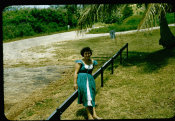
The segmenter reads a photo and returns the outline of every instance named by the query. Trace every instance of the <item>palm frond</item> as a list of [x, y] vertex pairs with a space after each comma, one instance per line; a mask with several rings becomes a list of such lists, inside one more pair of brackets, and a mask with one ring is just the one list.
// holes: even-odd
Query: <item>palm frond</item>
[[165, 3], [150, 3], [149, 5], [148, 3], [148, 8], [146, 10], [140, 23], [138, 26], [138, 30], [143, 28], [147, 28], [152, 27], [158, 24], [157, 18], [159, 18], [161, 14], [161, 12], [162, 12], [166, 13], [166, 9], [168, 5]]
[[112, 13], [112, 12], [116, 11], [118, 6], [120, 6], [120, 4], [91, 4], [93, 5], [88, 5], [90, 6], [86, 8], [88, 9], [85, 9], [78, 22], [78, 27], [79, 25], [80, 29], [90, 27], [96, 22], [99, 20], [103, 20], [106, 17], [110, 16]]
[[78, 25], [81, 29], [85, 27], [85, 28], [92, 25], [96, 19], [97, 17], [96, 12], [98, 8], [99, 5], [95, 4], [96, 5], [91, 5], [84, 10], [83, 13], [78, 22]]

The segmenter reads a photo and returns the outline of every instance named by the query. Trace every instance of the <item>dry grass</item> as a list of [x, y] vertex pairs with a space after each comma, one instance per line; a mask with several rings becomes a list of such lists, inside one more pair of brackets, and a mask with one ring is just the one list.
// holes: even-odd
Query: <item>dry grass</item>
[[[175, 87], [174, 89], [175, 81], [175, 49], [169, 50], [162, 50], [162, 47], [158, 45], [159, 31], [156, 30], [149, 34], [142, 33], [122, 35], [118, 35], [116, 41], [112, 40], [108, 37], [102, 37], [90, 39], [71, 41], [61, 44], [59, 43], [54, 45], [55, 49], [53, 52], [55, 55], [52, 60], [48, 61], [50, 63], [57, 59], [61, 64], [70, 65], [74, 65], [74, 61], [77, 59], [81, 59], [79, 52], [82, 47], [89, 46], [93, 49], [93, 58], [98, 61], [99, 65], [94, 71], [94, 73], [97, 69], [126, 43], [129, 43], [129, 60], [120, 65], [118, 59], [116, 61], [114, 66], [116, 67], [112, 76], [108, 67], [104, 74], [104, 87], [100, 88], [100, 76], [96, 80], [97, 93], [96, 98], [96, 109], [99, 116], [105, 119], [137, 119], [160, 118], [169, 118], [175, 115], [174, 105], [175, 107]], [[52, 112], [66, 99], [74, 92], [73, 87], [73, 75], [74, 69], [72, 68], [64, 72], [62, 79], [61, 79], [38, 91], [35, 91], [32, 95], [8, 110], [7, 115], [8, 119], [23, 120], [38, 120], [47, 119]], [[62, 115], [60, 119], [83, 120], [86, 118], [86, 113], [84, 108], [82, 105], [78, 105], [76, 99], [72, 104]]]

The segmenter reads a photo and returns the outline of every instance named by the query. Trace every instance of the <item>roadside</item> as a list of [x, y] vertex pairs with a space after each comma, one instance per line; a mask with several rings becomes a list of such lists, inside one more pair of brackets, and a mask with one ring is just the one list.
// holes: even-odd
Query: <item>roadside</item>
[[[75, 31], [70, 31], [72, 32], [67, 32], [56, 34], [45, 36], [38, 37], [27, 39], [17, 41], [13, 42], [5, 43], [3, 45], [3, 53], [4, 67], [12, 66], [16, 64], [19, 64], [19, 61], [25, 60], [33, 62], [32, 60], [46, 57], [51, 56], [49, 52], [54, 50], [54, 48], [50, 48], [50, 45], [54, 44], [59, 42], [59, 43], [71, 40], [74, 41], [74, 40], [90, 38], [105, 36], [109, 36], [109, 33], [99, 34], [85, 34], [85, 32], [84, 32], [81, 34], [80, 34]], [[29, 48], [33, 48], [35, 47], [41, 47], [46, 48], [45, 52], [40, 54], [38, 52], [37, 54], [32, 52], [33, 51], [28, 50]], [[138, 30], [129, 30], [131, 31], [118, 32], [114, 33], [117, 35], [124, 34], [128, 34], [134, 32], [138, 32]], [[152, 27], [154, 28], [150, 28], [149, 30], [159, 29], [159, 27]], [[146, 31], [149, 29], [143, 29], [139, 31]], [[171, 24], [168, 26], [175, 26], [175, 24]]]

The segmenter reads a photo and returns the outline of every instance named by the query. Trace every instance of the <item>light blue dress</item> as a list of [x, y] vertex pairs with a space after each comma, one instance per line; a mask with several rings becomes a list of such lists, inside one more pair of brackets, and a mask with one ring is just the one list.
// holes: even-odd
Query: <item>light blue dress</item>
[[81, 66], [79, 71], [78, 74], [77, 82], [78, 86], [78, 104], [83, 104], [85, 107], [90, 106], [95, 107], [95, 100], [96, 88], [95, 81], [92, 75], [92, 70], [93, 72], [94, 65], [97, 65], [97, 61], [93, 60], [93, 63], [89, 65], [86, 64], [82, 61], [84, 60], [78, 60], [74, 61], [77, 63], [81, 63]]

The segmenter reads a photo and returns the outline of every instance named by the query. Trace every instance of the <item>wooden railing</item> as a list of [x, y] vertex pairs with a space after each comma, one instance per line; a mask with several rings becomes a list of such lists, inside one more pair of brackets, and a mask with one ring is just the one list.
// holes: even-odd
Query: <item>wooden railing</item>
[[[105, 62], [103, 66], [96, 71], [93, 75], [94, 79], [96, 79], [101, 73], [101, 87], [103, 87], [103, 74], [105, 69], [111, 64], [111, 73], [113, 74], [114, 61], [119, 55], [120, 57], [120, 64], [122, 64], [122, 53], [125, 48], [127, 49], [127, 60], [128, 58], [128, 43], [126, 43], [116, 54], [107, 61]], [[61, 104], [49, 117], [47, 120], [61, 120], [61, 115], [72, 103], [78, 96], [78, 91], [77, 89], [74, 93]]]

